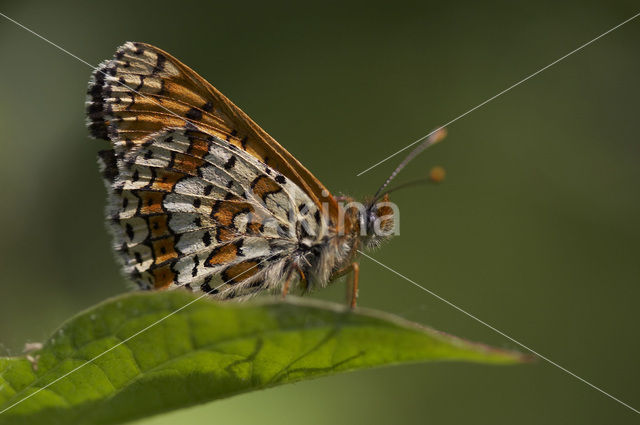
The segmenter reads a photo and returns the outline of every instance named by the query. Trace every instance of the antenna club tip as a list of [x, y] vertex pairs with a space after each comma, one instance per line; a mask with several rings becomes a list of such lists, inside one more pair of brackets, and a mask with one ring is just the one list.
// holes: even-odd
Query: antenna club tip
[[444, 168], [440, 166], [434, 166], [430, 171], [429, 176], [429, 180], [434, 183], [438, 183], [442, 182], [445, 178], [446, 174], [446, 172]]
[[432, 145], [441, 141], [447, 136], [448, 133], [447, 128], [443, 127], [438, 129], [431, 135]]

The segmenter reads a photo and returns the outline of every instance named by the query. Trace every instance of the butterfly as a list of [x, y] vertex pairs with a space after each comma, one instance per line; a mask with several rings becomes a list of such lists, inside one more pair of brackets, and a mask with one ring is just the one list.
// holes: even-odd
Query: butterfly
[[356, 259], [358, 249], [375, 247], [392, 236], [397, 214], [383, 190], [401, 169], [420, 151], [443, 137], [444, 131], [435, 133], [411, 153], [372, 198], [361, 204], [348, 197], [336, 197], [293, 156], [207, 81], [171, 55], [149, 44], [128, 42], [117, 49], [113, 58], [103, 62], [94, 71], [89, 82], [86, 105], [87, 125], [92, 137], [110, 141], [111, 149], [99, 152], [99, 162], [108, 192], [107, 219], [123, 272], [142, 289], [169, 289], [181, 287], [196, 292], [204, 292], [220, 300], [243, 299], [261, 292], [280, 292], [284, 297], [291, 289], [304, 293], [348, 275], [348, 289], [351, 307], [356, 305], [359, 268]]

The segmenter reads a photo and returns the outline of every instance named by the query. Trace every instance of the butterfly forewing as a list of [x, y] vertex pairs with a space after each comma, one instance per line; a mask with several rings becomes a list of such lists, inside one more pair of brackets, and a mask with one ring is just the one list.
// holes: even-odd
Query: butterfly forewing
[[197, 129], [233, 144], [251, 155], [261, 162], [271, 166], [299, 186], [319, 208], [324, 206], [331, 221], [337, 222], [338, 207], [334, 199], [320, 182], [288, 152], [236, 106], [210, 84], [192, 70], [167, 53], [149, 44], [127, 42], [118, 49], [113, 59], [103, 62], [94, 73], [89, 86], [87, 112], [90, 131], [95, 138], [110, 139], [113, 143], [117, 156], [122, 157], [153, 134], [168, 128], [188, 128]]

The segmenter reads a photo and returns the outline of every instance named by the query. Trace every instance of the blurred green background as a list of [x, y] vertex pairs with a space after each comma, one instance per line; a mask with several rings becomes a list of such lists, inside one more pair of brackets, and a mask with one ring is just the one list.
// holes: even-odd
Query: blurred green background
[[[397, 181], [421, 177], [435, 164], [447, 167], [446, 182], [399, 192], [393, 198], [401, 207], [401, 235], [372, 256], [639, 409], [640, 347], [638, 336], [640, 281], [640, 148], [638, 143], [640, 94], [639, 18], [450, 126], [448, 139], [416, 160]], [[371, 195], [400, 159], [396, 158], [358, 178], [355, 174], [638, 12], [638, 1], [518, 1], [312, 3], [244, 2], [59, 2], [3, 0], [0, 10], [94, 65], [107, 58], [126, 40], [145, 41], [165, 49], [199, 72], [248, 113], [336, 193]], [[25, 341], [43, 341], [65, 318], [127, 288], [114, 263], [103, 221], [105, 194], [94, 157], [107, 143], [90, 140], [84, 127], [83, 104], [90, 68], [0, 17], [0, 129], [2, 242], [1, 247], [0, 337], [2, 355], [18, 353]], [[542, 360], [529, 366], [496, 367], [462, 364], [424, 364], [366, 371], [275, 388], [144, 420], [139, 424], [424, 424], [570, 424], [637, 423], [638, 415]], [[364, 258], [361, 262], [361, 305], [388, 311], [469, 339], [517, 349], [516, 345]], [[313, 296], [342, 302], [345, 288], [337, 285]]]

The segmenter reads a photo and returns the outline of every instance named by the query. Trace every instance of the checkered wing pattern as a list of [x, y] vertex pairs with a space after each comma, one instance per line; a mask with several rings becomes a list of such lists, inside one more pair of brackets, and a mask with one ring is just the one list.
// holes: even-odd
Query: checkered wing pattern
[[[93, 74], [89, 84], [87, 102], [87, 119], [91, 136], [111, 141], [112, 149], [101, 152], [100, 158], [109, 194], [108, 218], [114, 234], [115, 249], [122, 260], [124, 272], [142, 287], [159, 289], [181, 287], [208, 292], [221, 299], [244, 297], [260, 291], [278, 288], [283, 280], [293, 275], [295, 254], [300, 248], [313, 246], [326, 239], [331, 218], [321, 212], [321, 184], [292, 156], [238, 108], [212, 86], [189, 68], [162, 50], [146, 44], [129, 42], [118, 48], [114, 57], [102, 63]], [[308, 260], [297, 256], [298, 266]]]
[[225, 140], [199, 131], [174, 128], [152, 135], [124, 160], [118, 161], [113, 151], [105, 151], [101, 156], [110, 194], [109, 218], [115, 239], [115, 248], [122, 260], [125, 273], [144, 288], [162, 289], [180, 286], [208, 292], [221, 299], [242, 297], [277, 287], [286, 274], [287, 261], [295, 252], [301, 242], [309, 244], [317, 243], [325, 237], [326, 225], [318, 209], [301, 189], [278, 172]]

